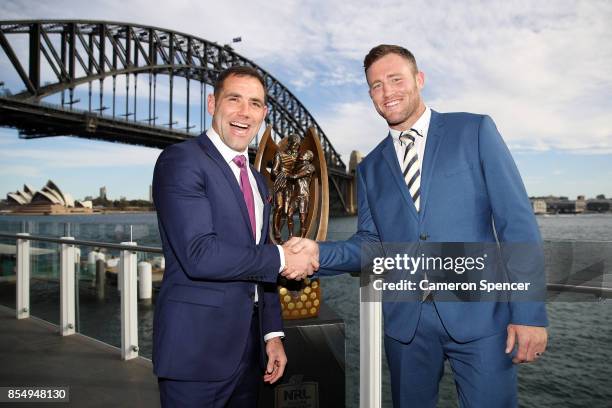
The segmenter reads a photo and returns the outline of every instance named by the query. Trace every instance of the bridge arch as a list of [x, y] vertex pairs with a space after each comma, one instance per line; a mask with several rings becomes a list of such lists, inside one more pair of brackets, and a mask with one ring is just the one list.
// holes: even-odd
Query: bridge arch
[[[20, 20], [16, 21], [0, 21], [0, 45], [23, 83], [25, 90], [11, 95], [0, 96], [0, 110], [6, 119], [0, 121], [0, 125], [16, 127], [27, 133], [47, 132], [51, 134], [63, 134], [67, 128], [39, 125], [29, 130], [25, 124], [28, 112], [33, 117], [42, 99], [51, 95], [73, 90], [79, 85], [121, 76], [147, 74], [151, 77], [160, 74], [168, 75], [171, 81], [176, 77], [181, 77], [188, 81], [197, 81], [203, 84], [212, 85], [220, 71], [234, 65], [246, 65], [257, 69], [263, 77], [268, 89], [268, 114], [266, 121], [277, 134], [297, 133], [304, 136], [310, 127], [314, 127], [319, 136], [330, 170], [345, 172], [346, 166], [326, 135], [315, 119], [294, 94], [272, 75], [252, 61], [238, 54], [230, 47], [177, 31], [150, 26], [119, 22], [87, 20]], [[28, 58], [20, 58], [8, 39], [9, 35], [27, 38]], [[146, 125], [131, 123], [129, 125], [144, 135], [129, 142], [146, 144], [146, 135], [154, 132]], [[84, 124], [86, 130], [105, 125], [104, 119], [90, 112]], [[160, 131], [171, 138], [182, 139], [181, 130], [172, 129], [172, 99], [171, 95], [169, 128]], [[41, 83], [41, 67], [44, 62], [52, 70], [55, 81], [50, 83]], [[53, 112], [67, 117], [63, 121], [70, 121], [69, 114], [61, 112]], [[42, 110], [52, 110], [57, 108], [46, 106]], [[155, 146], [163, 144], [156, 139]]]

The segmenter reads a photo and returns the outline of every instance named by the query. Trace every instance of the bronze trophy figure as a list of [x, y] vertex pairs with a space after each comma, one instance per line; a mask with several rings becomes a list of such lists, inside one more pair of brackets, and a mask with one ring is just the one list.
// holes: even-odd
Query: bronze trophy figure
[[305, 150], [299, 157], [294, 169], [294, 173], [290, 175], [290, 178], [295, 181], [294, 192], [292, 199], [291, 204], [287, 213], [287, 218], [289, 238], [293, 236], [293, 215], [295, 210], [298, 209], [300, 222], [300, 237], [305, 237], [307, 232], [306, 225], [306, 220], [308, 213], [308, 208], [310, 197], [310, 184], [312, 176], [315, 172], [315, 168], [312, 164], [313, 154], [311, 150]]
[[[294, 134], [282, 138], [278, 144], [273, 140], [271, 130], [268, 126], [259, 145], [254, 165], [266, 179], [273, 195], [269, 199], [273, 206], [271, 221], [273, 243], [282, 244], [295, 235], [294, 228], [294, 217], [299, 219], [299, 236], [319, 240], [325, 240], [327, 231], [329, 208], [329, 199], [327, 169], [324, 153], [318, 137], [313, 128], [309, 129], [304, 138]], [[302, 281], [288, 281], [282, 276], [279, 281], [279, 293], [283, 318], [294, 319], [313, 317], [318, 315], [321, 299], [321, 287], [318, 279], [306, 279]]]
[[293, 134], [288, 136], [287, 147], [284, 151], [280, 149], [276, 152], [270, 174], [273, 182], [273, 200], [274, 204], [273, 213], [273, 235], [277, 243], [281, 243], [281, 230], [283, 222], [283, 218], [287, 218], [287, 224], [289, 228], [289, 240], [293, 235], [293, 222], [289, 217], [290, 208], [292, 203], [294, 188], [294, 180], [290, 178], [293, 173], [299, 150], [301, 141], [298, 135]]

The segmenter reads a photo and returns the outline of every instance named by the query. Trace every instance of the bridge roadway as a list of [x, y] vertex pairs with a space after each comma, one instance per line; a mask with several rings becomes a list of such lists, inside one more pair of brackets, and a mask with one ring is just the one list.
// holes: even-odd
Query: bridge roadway
[[[152, 408], [160, 406], [157, 380], [153, 373], [151, 361], [141, 357], [127, 361], [121, 361], [119, 349], [109, 345], [79, 334], [63, 337], [59, 335], [56, 326], [36, 318], [17, 320], [13, 310], [0, 305], [0, 386], [70, 386], [70, 403], [44, 403], [45, 407], [63, 407], [67, 406], [84, 407], [143, 407]], [[40, 407], [40, 403], [20, 403], [15, 405], [23, 408], [30, 407]]]

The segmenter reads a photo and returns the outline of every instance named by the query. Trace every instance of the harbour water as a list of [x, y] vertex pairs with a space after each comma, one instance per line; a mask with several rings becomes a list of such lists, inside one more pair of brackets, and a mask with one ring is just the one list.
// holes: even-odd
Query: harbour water
[[[548, 304], [550, 324], [548, 350], [537, 364], [519, 366], [520, 407], [612, 407], [612, 301], [598, 300], [592, 295], [574, 294], [551, 300]], [[70, 235], [78, 239], [111, 242], [130, 241], [130, 236], [140, 245], [160, 246], [155, 213], [125, 213], [125, 214], [52, 216], [16, 216], [0, 215], [0, 231], [10, 233], [27, 231], [34, 235], [61, 236]], [[359, 286], [357, 278], [346, 275], [322, 279], [323, 298], [346, 322], [347, 407], [358, 407], [359, 333]], [[116, 291], [109, 290], [104, 300], [97, 300], [91, 289], [92, 272], [85, 269], [80, 271], [79, 312], [79, 332], [118, 346], [120, 336], [119, 315], [119, 299]], [[538, 220], [543, 237], [548, 240], [612, 241], [612, 214], [540, 216]], [[59, 288], [53, 277], [57, 278], [57, 254], [51, 254], [33, 262], [34, 275], [51, 279], [32, 279], [32, 315], [57, 323], [59, 312]], [[154, 304], [139, 302], [139, 334], [141, 355], [150, 358], [153, 308]], [[328, 239], [335, 240], [348, 238], [356, 230], [356, 217], [331, 219]], [[447, 365], [440, 389], [439, 407], [456, 407], [456, 393], [451, 371]], [[14, 284], [3, 278], [0, 282], [0, 303], [14, 308]], [[391, 402], [388, 375], [384, 374], [383, 395], [385, 407], [391, 407]], [[7, 276], [10, 265], [4, 265], [0, 275]], [[53, 244], [44, 245], [39, 243], [37, 247], [53, 249]], [[84, 257], [93, 248], [81, 248]], [[605, 268], [610, 274], [610, 264]]]

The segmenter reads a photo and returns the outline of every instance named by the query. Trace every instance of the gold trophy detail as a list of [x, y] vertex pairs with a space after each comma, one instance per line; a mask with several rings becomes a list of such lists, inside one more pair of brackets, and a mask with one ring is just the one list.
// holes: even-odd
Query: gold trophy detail
[[[260, 143], [255, 160], [255, 167], [265, 178], [272, 193], [270, 200], [272, 204], [271, 229], [272, 242], [282, 244], [294, 236], [305, 237], [317, 240], [325, 240], [327, 231], [329, 211], [329, 191], [326, 162], [322, 147], [314, 129], [310, 128], [303, 139], [298, 135], [292, 134], [282, 138], [278, 144], [273, 141], [271, 128], [267, 127]], [[292, 281], [279, 277], [279, 293], [283, 319], [298, 319], [318, 316], [321, 300], [321, 289], [319, 280], [307, 278], [302, 281]], [[295, 217], [299, 223], [298, 233], [295, 232]]]

